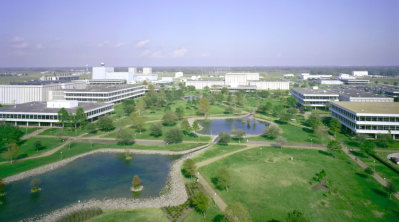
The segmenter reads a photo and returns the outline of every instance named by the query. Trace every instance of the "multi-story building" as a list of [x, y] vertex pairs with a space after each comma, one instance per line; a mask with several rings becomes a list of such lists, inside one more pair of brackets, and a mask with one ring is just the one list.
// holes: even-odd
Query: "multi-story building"
[[259, 80], [259, 73], [226, 73], [225, 78], [225, 85], [229, 87], [235, 88], [240, 85], [248, 85], [248, 82], [254, 80]]
[[30, 102], [44, 102], [49, 100], [49, 91], [69, 89], [82, 89], [86, 88], [86, 82], [82, 81], [62, 82], [64, 81], [29, 81], [27, 82], [15, 82], [8, 85], [0, 85], [0, 104], [18, 104]]
[[368, 71], [352, 71], [352, 75], [358, 77], [368, 76]]
[[126, 84], [126, 80], [122, 79], [93, 79], [89, 80], [85, 80], [88, 84], [93, 85], [122, 85]]
[[326, 89], [322, 89], [314, 88], [316, 89], [308, 88], [292, 88], [291, 90], [291, 94], [293, 97], [297, 99], [297, 101], [300, 106], [309, 107], [326, 107], [329, 105], [330, 101], [338, 101], [339, 97], [338, 93], [332, 90]]
[[328, 79], [332, 78], [332, 75], [312, 75], [309, 73], [301, 73], [301, 76], [303, 80], [316, 79]]
[[20, 104], [4, 107], [0, 107], [0, 121], [3, 121], [11, 123], [15, 125], [38, 126], [57, 126], [61, 124], [58, 118], [58, 112], [61, 108], [65, 108], [69, 113], [76, 113], [76, 111], [79, 107], [83, 108], [85, 115], [86, 113], [87, 120], [91, 121], [96, 119], [100, 116], [104, 115], [113, 111], [113, 104], [105, 103], [88, 103], [73, 101], [68, 101], [63, 100], [59, 101], [37, 102], [32, 102]]
[[95, 86], [80, 90], [68, 90], [64, 91], [65, 96], [63, 97], [67, 100], [74, 100], [84, 102], [96, 102], [115, 103], [120, 102], [125, 99], [141, 97], [146, 92], [145, 86], [141, 85], [129, 85], [125, 86]]
[[220, 87], [224, 87], [224, 85], [225, 85], [223, 80], [189, 80], [186, 82], [186, 86], [193, 86], [197, 89], [204, 89], [206, 87], [212, 88], [214, 86]]
[[367, 79], [341, 79], [341, 81], [348, 85], [356, 85], [369, 84], [369, 80]]
[[249, 85], [252, 86], [256, 86], [256, 89], [259, 90], [289, 90], [290, 86], [288, 81], [249, 81]]
[[363, 102], [393, 102], [394, 100], [393, 98], [389, 97], [387, 97], [383, 94], [379, 94], [369, 91], [365, 91], [360, 89], [352, 88], [344, 88], [337, 90], [339, 95], [339, 101]]
[[133, 82], [135, 81], [134, 77], [135, 73], [133, 72], [135, 69], [130, 68], [129, 67], [128, 72], [115, 72], [114, 67], [106, 67], [104, 63], [103, 64], [102, 62], [100, 67], [93, 67], [92, 79], [122, 79], [127, 81], [128, 83]]
[[330, 106], [331, 116], [338, 119], [341, 123], [343, 125], [348, 128], [353, 132], [357, 134], [373, 134], [377, 137], [377, 134], [392, 134], [395, 140], [395, 136], [399, 134], [399, 103], [389, 102], [391, 103], [367, 102], [331, 102]]
[[152, 73], [152, 68], [150, 67], [143, 67], [143, 74], [146, 75], [151, 75]]

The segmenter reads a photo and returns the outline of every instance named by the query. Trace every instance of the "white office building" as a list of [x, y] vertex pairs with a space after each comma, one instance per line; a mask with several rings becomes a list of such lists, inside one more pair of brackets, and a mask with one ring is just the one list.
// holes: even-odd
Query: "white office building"
[[183, 75], [183, 72], [175, 72], [175, 77], [173, 78], [179, 78], [183, 77], [184, 73]]
[[399, 103], [390, 103], [356, 102], [332, 102], [330, 106], [331, 116], [338, 119], [342, 124], [356, 134], [373, 134], [377, 137], [377, 134], [387, 134], [391, 133], [394, 139], [399, 133]]
[[332, 78], [332, 75], [312, 75], [309, 73], [301, 73], [301, 76], [303, 80], [319, 79], [328, 79]]
[[316, 81], [318, 82], [316, 83], [323, 85], [342, 85], [343, 83], [342, 81], [338, 80], [330, 80], [320, 79]]
[[151, 75], [152, 73], [152, 68], [150, 67], [143, 67], [143, 74], [146, 75]]
[[368, 75], [368, 71], [352, 71], [352, 76], [359, 77], [369, 76]]
[[256, 86], [256, 89], [259, 90], [289, 90], [290, 88], [289, 82], [287, 81], [249, 81], [249, 86]]
[[102, 62], [100, 67], [93, 67], [92, 79], [113, 79], [111, 80], [118, 79], [122, 79], [127, 81], [127, 83], [132, 83], [136, 80], [134, 79], [136, 68], [128, 68], [128, 72], [116, 72], [114, 71], [114, 67], [106, 67], [104, 63], [103, 64]]
[[225, 85], [230, 87], [235, 88], [241, 85], [248, 85], [248, 81], [255, 80], [259, 80], [259, 73], [226, 73], [225, 78]]
[[104, 115], [113, 111], [113, 104], [105, 103], [88, 103], [73, 101], [69, 101], [62, 100], [58, 101], [38, 102], [32, 102], [19, 104], [11, 106], [4, 107], [0, 107], [0, 121], [3, 121], [11, 123], [15, 125], [36, 126], [60, 126], [60, 122], [58, 119], [58, 112], [61, 108], [65, 108], [67, 112], [75, 114], [78, 107], [82, 107], [87, 118], [87, 120], [91, 121], [96, 119], [100, 116]]
[[130, 99], [140, 97], [144, 95], [146, 90], [144, 85], [128, 85], [126, 86], [95, 86], [80, 90], [69, 90], [64, 91], [64, 96], [65, 100], [74, 100], [82, 102], [96, 102], [115, 103], [120, 102], [125, 99]]
[[309, 107], [326, 107], [329, 105], [330, 101], [338, 101], [339, 99], [339, 95], [337, 92], [330, 90], [326, 89], [322, 89], [300, 88], [294, 88], [292, 89], [291, 90], [291, 94], [297, 101], [300, 106]]
[[49, 91], [57, 90], [70, 89], [82, 89], [86, 88], [86, 82], [84, 81], [60, 82], [48, 81], [31, 81], [27, 82], [14, 83], [17, 85], [0, 85], [0, 104], [19, 104], [31, 102], [44, 102], [49, 100]]

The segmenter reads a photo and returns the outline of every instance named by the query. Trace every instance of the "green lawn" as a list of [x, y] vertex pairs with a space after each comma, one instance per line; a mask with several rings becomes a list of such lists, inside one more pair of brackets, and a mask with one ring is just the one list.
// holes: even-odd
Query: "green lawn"
[[63, 159], [67, 158], [84, 153], [97, 149], [104, 148], [124, 148], [133, 149], [154, 150], [177, 151], [184, 150], [199, 146], [205, 144], [199, 143], [198, 144], [192, 143], [187, 143], [164, 145], [139, 145], [137, 144], [126, 146], [110, 143], [93, 143], [93, 149], [90, 143], [72, 143], [69, 150], [69, 146], [64, 147], [57, 152], [52, 155], [45, 157], [35, 159], [27, 160], [20, 162], [15, 162], [12, 164], [7, 163], [7, 164], [0, 165], [0, 177], [5, 177], [9, 176], [28, 170], [47, 164], [55, 162], [61, 160], [61, 151]]
[[210, 158], [214, 157], [237, 150], [244, 148], [245, 148], [245, 145], [213, 145], [205, 150], [205, 151], [201, 153], [194, 158], [192, 159], [196, 162], [200, 162]]
[[[19, 154], [17, 158], [18, 159], [27, 157], [45, 152], [56, 147], [57, 147], [63, 143], [59, 140], [55, 138], [40, 138], [32, 137], [30, 138], [22, 141], [22, 142], [19, 146]], [[37, 151], [34, 145], [35, 141], [40, 141], [43, 146], [42, 150]], [[4, 155], [0, 155], [0, 161], [4, 161], [8, 160]]]
[[[166, 134], [169, 129], [180, 126], [180, 120], [179, 123], [174, 126], [163, 126], [163, 135], [159, 137], [157, 137], [150, 135], [150, 130], [149, 130], [151, 123], [146, 124], [145, 127], [147, 130], [141, 132], [141, 134], [135, 130], [137, 129], [131, 128], [126, 128], [130, 133], [134, 134], [136, 139], [140, 139], [159, 140], [164, 140]], [[212, 138], [208, 136], [202, 136], [196, 137], [188, 135], [184, 135], [183, 140], [186, 141], [192, 141], [209, 142]], [[104, 137], [108, 138], [116, 138], [118, 133], [119, 132], [115, 132], [109, 134]]]
[[136, 221], [151, 222], [155, 221], [160, 222], [167, 222], [169, 221], [167, 217], [163, 211], [161, 209], [157, 208], [142, 208], [144, 209], [124, 210], [107, 210], [101, 215], [91, 219], [90, 222], [119, 222], [132, 221], [130, 222]]
[[19, 127], [25, 136], [26, 135], [27, 135], [32, 133], [37, 130], [42, 129], [39, 127], [23, 127], [19, 126]]
[[203, 215], [195, 210], [192, 210], [180, 221], [185, 222], [194, 222], [213, 221], [221, 221], [221, 218], [223, 218], [223, 214], [213, 201], [213, 199], [210, 205], [210, 206], [205, 213], [205, 219]]
[[[79, 128], [75, 129], [72, 127], [66, 127], [63, 129], [63, 133], [62, 136], [78, 136], [86, 132], [87, 131], [83, 128]], [[63, 128], [50, 128], [40, 133], [39, 135], [47, 135], [56, 136], [58, 131], [59, 130]]]
[[[339, 154], [334, 158], [322, 151], [283, 148], [282, 151], [276, 148], [264, 147], [261, 154], [258, 148], [241, 152], [225, 158], [204, 167], [200, 168], [200, 172], [205, 176], [210, 183], [217, 169], [222, 166], [226, 167], [230, 171], [232, 183], [228, 191], [216, 191], [227, 204], [237, 202], [241, 202], [249, 211], [254, 221], [262, 221], [275, 220], [284, 221], [287, 213], [295, 209], [302, 211], [312, 221], [398, 221], [399, 200], [389, 200], [382, 188], [373, 178], [356, 173], [361, 172], [361, 168], [343, 154]], [[328, 178], [332, 183], [332, 187], [335, 191], [330, 195], [324, 190], [311, 190], [316, 183], [309, 184], [320, 169], [325, 169]], [[292, 156], [295, 160], [288, 160]]]

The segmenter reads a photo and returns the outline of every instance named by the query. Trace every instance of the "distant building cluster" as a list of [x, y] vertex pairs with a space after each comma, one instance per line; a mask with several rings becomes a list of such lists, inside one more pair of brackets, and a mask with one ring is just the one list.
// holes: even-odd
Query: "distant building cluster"
[[264, 81], [259, 79], [259, 73], [226, 73], [224, 80], [188, 80], [186, 83], [187, 86], [193, 86], [197, 89], [203, 89], [206, 87], [213, 88], [217, 88], [219, 89], [225, 87], [231, 90], [289, 90], [289, 81]]
[[150, 82], [157, 81], [158, 79], [158, 75], [156, 74], [152, 74], [152, 68], [146, 67], [143, 68], [143, 72], [138, 74], [137, 69], [138, 68], [133, 67], [129, 67], [127, 72], [116, 72], [114, 68], [115, 67], [106, 67], [104, 63], [101, 63], [101, 66], [95, 67], [93, 67], [92, 78], [92, 80], [115, 80], [117, 79], [124, 80], [129, 84], [133, 84], [139, 82], [143, 82], [145, 81]]

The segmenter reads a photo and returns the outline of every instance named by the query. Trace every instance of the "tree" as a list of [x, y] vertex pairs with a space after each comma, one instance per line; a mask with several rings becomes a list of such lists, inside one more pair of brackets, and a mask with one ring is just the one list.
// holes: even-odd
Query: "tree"
[[152, 135], [156, 137], [158, 137], [162, 135], [162, 125], [159, 123], [155, 123], [151, 125], [150, 128], [150, 135]]
[[230, 174], [226, 167], [221, 167], [223, 168], [219, 168], [216, 172], [215, 181], [216, 188], [217, 187], [220, 189], [224, 189], [228, 191], [228, 187], [229, 187], [231, 183], [231, 179]]
[[210, 199], [204, 192], [200, 191], [191, 198], [191, 203], [195, 208], [196, 210], [200, 212], [205, 216], [205, 213], [208, 208], [209, 208], [210, 204]]
[[316, 180], [320, 182], [326, 177], [326, 173], [324, 169], [323, 169], [318, 173], [316, 173]]
[[296, 98], [292, 97], [288, 97], [286, 101], [287, 106], [295, 108], [293, 107], [296, 107], [297, 103], [297, 102]]
[[139, 176], [135, 175], [132, 181], [132, 184], [134, 188], [137, 188], [141, 183], [141, 178], [140, 180]]
[[272, 107], [272, 111], [274, 116], [278, 116], [284, 109], [284, 108], [281, 104], [277, 104], [279, 105], [276, 105]]
[[19, 146], [15, 143], [11, 143], [13, 144], [9, 144], [5, 153], [4, 154], [5, 158], [10, 160], [11, 164], [13, 163], [13, 159], [14, 159], [18, 156], [19, 152]]
[[133, 112], [135, 111], [135, 100], [133, 99], [126, 99], [122, 101], [122, 104], [125, 115], [128, 116]]
[[377, 138], [376, 142], [377, 146], [384, 148], [388, 148], [389, 144], [391, 144], [393, 141], [392, 134], [391, 136], [390, 130], [388, 134], [381, 134], [377, 136]]
[[166, 133], [165, 140], [168, 143], [177, 143], [182, 142], [183, 138], [183, 134], [181, 130], [177, 128], [172, 128]]
[[291, 120], [292, 116], [290, 113], [286, 112], [281, 112], [277, 115], [279, 116], [279, 121], [285, 123], [286, 123]]
[[185, 176], [190, 176], [190, 177], [194, 176], [196, 172], [196, 168], [195, 163], [192, 159], [186, 159], [183, 164], [183, 169]]
[[31, 191], [31, 192], [35, 192], [40, 191], [40, 184], [41, 182], [39, 178], [36, 177], [32, 179], [30, 183]]
[[373, 175], [374, 174], [374, 170], [370, 167], [368, 167], [364, 170], [365, 172], [365, 173], [369, 175]]
[[178, 120], [178, 118], [174, 112], [170, 110], [168, 110], [168, 112], [167, 110], [162, 118], [162, 121], [164, 125], [169, 125], [167, 126], [175, 125], [177, 120]]
[[227, 94], [229, 92], [228, 88], [224, 87], [221, 89], [221, 93], [223, 94]]
[[184, 108], [180, 106], [178, 107], [177, 107], [175, 111], [176, 115], [180, 121], [183, 117], [184, 115]]
[[107, 131], [113, 130], [115, 128], [113, 124], [113, 120], [107, 115], [105, 116], [100, 117], [100, 118], [97, 123], [97, 127], [98, 126], [100, 130]]
[[181, 124], [181, 128], [184, 134], [188, 135], [191, 134], [192, 130], [193, 130], [189, 123], [187, 119], [186, 119], [182, 121]]
[[329, 123], [330, 132], [334, 134], [334, 137], [336, 137], [336, 133], [339, 132], [340, 128], [341, 128], [341, 124], [338, 119], [334, 118], [332, 118]]
[[251, 221], [251, 218], [248, 211], [247, 210], [241, 203], [234, 203], [229, 205], [228, 205], [225, 211], [225, 216], [227, 220], [227, 221], [236, 222], [247, 222]]
[[265, 136], [273, 139], [279, 137], [277, 136], [281, 135], [281, 131], [280, 129], [277, 125], [273, 124], [271, 125], [270, 125], [264, 130], [263, 135]]
[[366, 140], [362, 142], [360, 146], [362, 152], [369, 154], [373, 154], [374, 152], [374, 144], [373, 142], [369, 140]]
[[287, 222], [309, 222], [309, 219], [305, 217], [305, 216], [302, 212], [297, 210], [293, 210], [293, 211], [288, 213], [287, 218]]
[[230, 114], [234, 113], [234, 109], [233, 106], [230, 105], [226, 107], [224, 113], [226, 114]]
[[76, 129], [76, 124], [79, 124], [81, 126], [84, 124], [87, 119], [87, 117], [82, 107], [78, 107], [76, 111], [75, 118], [75, 127]]
[[97, 128], [96, 124], [94, 123], [89, 123], [86, 125], [86, 129], [89, 133], [93, 133], [96, 132]]
[[341, 151], [342, 149], [341, 143], [336, 140], [332, 140], [328, 143], [327, 147], [333, 154], [333, 155], [335, 159], [335, 155], [334, 153], [338, 151]]
[[218, 144], [226, 144], [226, 145], [230, 142], [231, 138], [230, 134], [229, 134], [225, 132], [220, 132], [218, 138], [219, 136]]
[[134, 142], [134, 136], [125, 129], [120, 129], [117, 134], [117, 139], [119, 144], [126, 145], [135, 143]]
[[[4, 191], [6, 186], [3, 180], [4, 179], [0, 177], [0, 196], [4, 195]], [[0, 204], [1, 206], [1, 201]]]
[[233, 134], [233, 138], [237, 138], [239, 141], [240, 144], [240, 141], [246, 134], [244, 130], [240, 129], [234, 130], [233, 128], [232, 132]]
[[210, 104], [208, 100], [204, 95], [200, 100], [199, 102], [198, 109], [198, 113], [201, 114], [205, 115], [205, 117], [206, 119], [210, 111]]
[[137, 103], [136, 107], [137, 111], [139, 114], [141, 116], [145, 109], [146, 105], [144, 101], [142, 100], [141, 100]]
[[136, 130], [140, 132], [141, 135], [141, 131], [145, 129], [145, 121], [144, 117], [140, 116], [138, 113], [134, 112], [135, 113], [131, 113], [130, 117], [132, 121], [132, 125]]
[[11, 125], [11, 124], [3, 122], [0, 122], [0, 150], [6, 149], [7, 147], [8, 146], [13, 143], [19, 144], [21, 140], [23, 133], [20, 129], [19, 127]]
[[312, 114], [309, 117], [307, 123], [308, 121], [308, 123], [311, 127], [313, 131], [315, 131], [320, 127], [321, 123], [320, 117], [318, 115]]
[[192, 127], [195, 133], [197, 133], [197, 132], [200, 128], [197, 120], [196, 119], [193, 123]]
[[65, 123], [67, 123], [70, 119], [69, 115], [66, 109], [65, 108], [61, 108], [58, 112], [58, 119], [60, 123], [61, 121], [62, 127], [65, 127]]
[[40, 140], [36, 140], [34, 143], [34, 146], [37, 151], [38, 151], [45, 148], [42, 144]]
[[388, 182], [385, 188], [389, 195], [391, 200], [392, 194], [394, 194], [398, 191], [397, 190], [395, 186], [392, 182]]
[[276, 140], [276, 141], [278, 144], [280, 148], [281, 150], [283, 146], [287, 143], [287, 139], [281, 136], [278, 136]]

